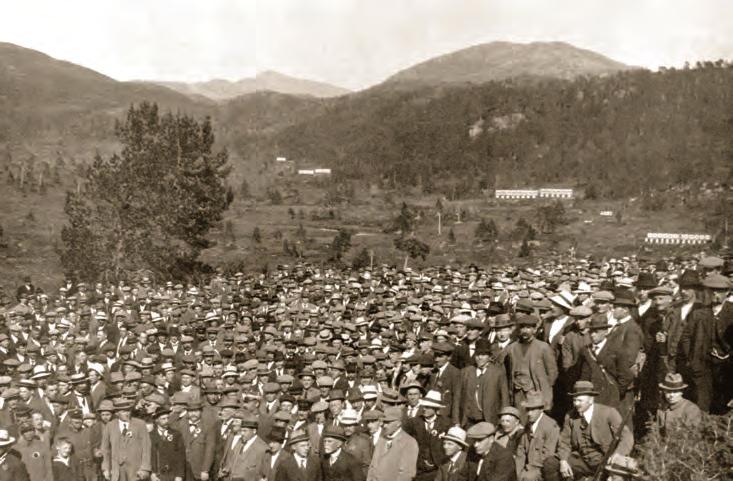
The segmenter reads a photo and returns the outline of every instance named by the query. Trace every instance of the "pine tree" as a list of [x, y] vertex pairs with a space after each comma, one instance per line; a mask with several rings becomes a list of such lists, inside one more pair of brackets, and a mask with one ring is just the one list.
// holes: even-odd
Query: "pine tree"
[[456, 244], [456, 238], [453, 230], [452, 227], [449, 231], [448, 236], [448, 240], [449, 244], [454, 245]]
[[356, 270], [360, 270], [370, 266], [370, 256], [368, 251], [366, 248], [362, 248], [354, 258], [352, 261], [352, 268]]
[[527, 240], [527, 238], [524, 238], [522, 242], [518, 255], [518, 257], [523, 258], [531, 256], [531, 252], [529, 244]]
[[259, 227], [256, 226], [253, 231], [252, 234], [252, 239], [256, 244], [260, 244], [262, 240], [262, 236]]
[[207, 237], [211, 228], [220, 221], [229, 204], [226, 181], [230, 170], [227, 151], [212, 152], [215, 140], [210, 119], [199, 120], [180, 114], [159, 114], [157, 105], [145, 102], [128, 110], [126, 118], [115, 125], [115, 133], [123, 149], [107, 159], [98, 154], [92, 164], [81, 173], [84, 187], [67, 193], [65, 208], [68, 224], [62, 228], [60, 253], [62, 265], [69, 271], [79, 271], [81, 278], [94, 279], [106, 274], [111, 279], [120, 279], [126, 272], [146, 268], [165, 277], [181, 277], [193, 274], [200, 266], [198, 258], [201, 251], [211, 245]]
[[329, 260], [336, 261], [341, 261], [343, 256], [351, 247], [351, 239], [352, 233], [345, 229], [339, 229], [337, 234], [329, 246]]

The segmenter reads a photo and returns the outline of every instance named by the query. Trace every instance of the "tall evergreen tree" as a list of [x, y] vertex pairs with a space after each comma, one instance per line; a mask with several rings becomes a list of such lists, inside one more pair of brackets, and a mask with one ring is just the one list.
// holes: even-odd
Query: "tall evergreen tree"
[[198, 259], [200, 252], [211, 245], [207, 235], [212, 226], [220, 220], [230, 201], [226, 181], [230, 170], [227, 151], [213, 152], [215, 139], [209, 118], [199, 120], [183, 114], [160, 113], [156, 104], [143, 103], [138, 106], [131, 106], [124, 121], [116, 122], [115, 133], [123, 149], [108, 158], [97, 155], [91, 165], [84, 173], [84, 187], [67, 193], [65, 208], [68, 223], [62, 228], [60, 254], [63, 266], [69, 271], [77, 271], [82, 278], [93, 279], [103, 276], [117, 280], [127, 271], [145, 268], [167, 277], [184, 277], [192, 274], [201, 266]]

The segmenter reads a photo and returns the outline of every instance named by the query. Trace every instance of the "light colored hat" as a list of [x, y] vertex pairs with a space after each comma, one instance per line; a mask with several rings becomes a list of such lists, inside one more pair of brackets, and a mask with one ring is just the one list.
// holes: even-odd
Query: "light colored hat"
[[560, 290], [557, 295], [550, 297], [550, 301], [551, 301], [560, 306], [567, 309], [572, 309], [575, 298], [569, 291]]
[[359, 423], [360, 417], [357, 411], [353, 409], [344, 409], [339, 416], [339, 422], [343, 425], [356, 425]]
[[0, 431], [0, 446], [5, 446], [13, 444], [17, 440], [11, 436], [9, 434], [7, 430], [3, 429], [1, 430]]
[[442, 402], [442, 396], [440, 392], [436, 390], [431, 390], [426, 393], [424, 397], [420, 399], [419, 404], [423, 407], [427, 407], [437, 409], [442, 409], [446, 407]]
[[378, 391], [376, 386], [372, 385], [366, 385], [361, 388], [363, 398], [366, 400], [376, 399], [378, 396]]
[[454, 442], [464, 447], [464, 448], [468, 446], [466, 439], [466, 433], [463, 429], [458, 426], [452, 426], [446, 433], [441, 435], [440, 438], [444, 440], [449, 440]]

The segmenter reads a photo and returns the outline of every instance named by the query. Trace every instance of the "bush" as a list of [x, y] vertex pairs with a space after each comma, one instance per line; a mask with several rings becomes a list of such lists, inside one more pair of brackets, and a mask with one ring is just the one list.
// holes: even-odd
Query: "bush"
[[649, 481], [703, 481], [731, 479], [733, 460], [733, 414], [722, 416], [703, 415], [702, 423], [697, 429], [677, 425], [663, 436], [658, 427], [654, 425], [641, 444], [637, 446], [637, 458], [643, 473], [641, 479]]

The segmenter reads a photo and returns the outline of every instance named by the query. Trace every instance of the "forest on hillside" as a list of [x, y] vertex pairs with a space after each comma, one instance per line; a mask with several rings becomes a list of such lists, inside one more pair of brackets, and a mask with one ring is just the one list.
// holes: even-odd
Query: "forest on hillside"
[[600, 198], [621, 198], [674, 187], [695, 188], [704, 182], [730, 184], [733, 161], [733, 65], [721, 61], [700, 63], [691, 68], [629, 71], [606, 77], [580, 78], [572, 82], [542, 79], [522, 79], [478, 85], [449, 86], [402, 92], [381, 87], [327, 102], [318, 115], [290, 125], [274, 133], [242, 136], [240, 141], [233, 135], [234, 144], [241, 153], [262, 156], [280, 155], [333, 168], [344, 179], [360, 180], [388, 187], [417, 186], [427, 193], [436, 192], [469, 196], [486, 189], [552, 185], [581, 188]]

